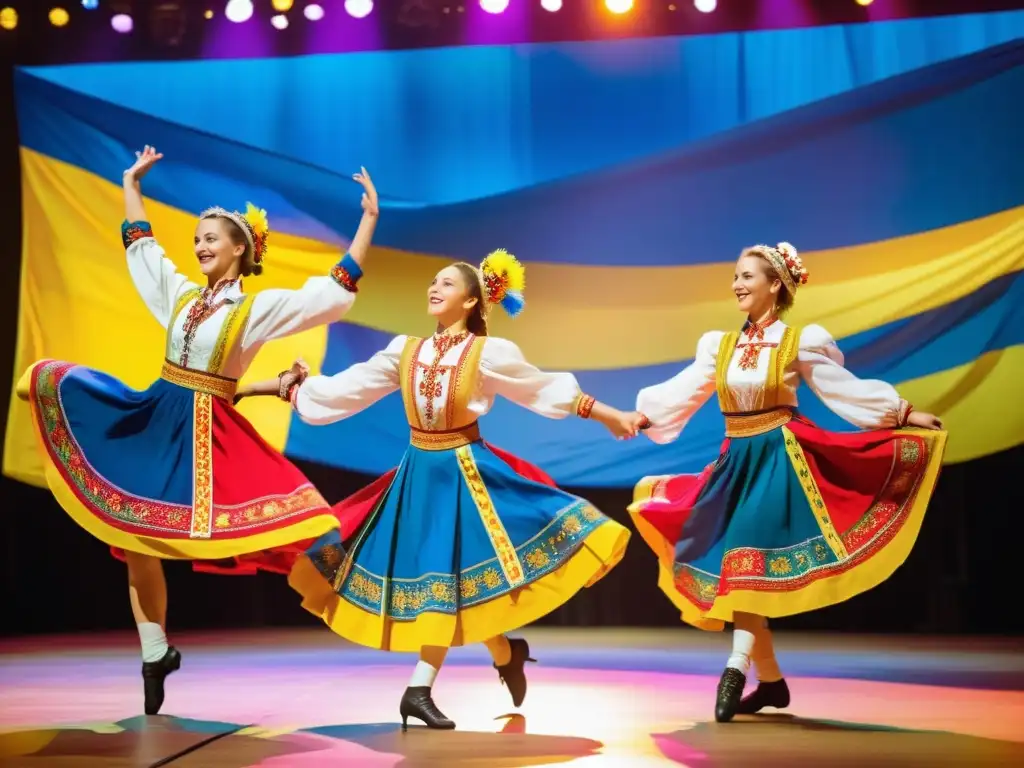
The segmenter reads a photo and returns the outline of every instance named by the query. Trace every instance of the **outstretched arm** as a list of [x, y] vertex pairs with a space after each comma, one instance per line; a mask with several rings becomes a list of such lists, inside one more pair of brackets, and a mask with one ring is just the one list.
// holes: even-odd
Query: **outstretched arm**
[[344, 258], [325, 275], [311, 278], [298, 290], [273, 289], [262, 291], [254, 297], [252, 312], [241, 342], [243, 352], [253, 351], [267, 341], [296, 334], [309, 329], [341, 320], [354, 303], [363, 268], [379, 215], [377, 192], [365, 168], [352, 177], [363, 186], [362, 204], [363, 212], [358, 229]]
[[605, 426], [618, 438], [630, 438], [635, 436], [646, 421], [641, 414], [625, 413], [582, 392], [575, 375], [565, 372], [545, 372], [527, 361], [518, 346], [509, 340], [491, 337], [486, 342], [481, 359], [481, 373], [485, 389], [491, 396], [500, 395], [542, 416], [559, 419], [572, 415], [597, 421]]
[[176, 265], [166, 257], [164, 250], [155, 239], [146, 214], [141, 187], [141, 178], [164, 156], [148, 144], [142, 152], [136, 152], [136, 162], [123, 173], [123, 188], [126, 218], [122, 224], [122, 237], [129, 273], [136, 288], [147, 307], [164, 328], [169, 324], [177, 297], [189, 287], [197, 287], [178, 271]]
[[822, 326], [810, 325], [802, 330], [796, 365], [803, 379], [828, 408], [848, 422], [863, 429], [895, 428], [909, 425], [937, 429], [941, 428], [941, 421], [932, 414], [915, 411], [907, 401], [901, 398], [894, 387], [884, 381], [859, 378], [844, 367], [844, 357], [831, 335]]

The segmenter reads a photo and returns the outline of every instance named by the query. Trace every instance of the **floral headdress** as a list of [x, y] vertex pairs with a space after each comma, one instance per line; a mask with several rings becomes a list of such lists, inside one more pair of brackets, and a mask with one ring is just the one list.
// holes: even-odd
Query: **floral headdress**
[[774, 247], [761, 244], [746, 249], [745, 253], [760, 255], [770, 263], [791, 295], [795, 295], [798, 286], [808, 283], [809, 273], [806, 269], [795, 247], [789, 243], [783, 242]]
[[490, 305], [499, 303], [511, 317], [516, 317], [523, 309], [526, 303], [523, 294], [525, 287], [525, 269], [515, 256], [501, 248], [490, 253], [481, 263], [478, 271], [481, 281], [482, 292], [485, 300], [482, 312], [485, 317]]
[[218, 207], [211, 207], [200, 214], [200, 219], [213, 218], [225, 218], [236, 224], [242, 231], [255, 265], [262, 265], [266, 255], [269, 235], [269, 224], [266, 211], [257, 207], [251, 203], [247, 201], [245, 214]]

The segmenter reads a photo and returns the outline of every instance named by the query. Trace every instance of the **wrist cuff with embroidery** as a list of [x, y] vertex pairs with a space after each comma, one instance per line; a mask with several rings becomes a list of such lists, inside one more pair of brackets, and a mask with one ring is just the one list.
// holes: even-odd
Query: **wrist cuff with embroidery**
[[594, 397], [582, 393], [577, 397], [575, 407], [576, 415], [584, 419], [589, 419], [593, 408], [596, 401]]
[[908, 424], [910, 414], [914, 411], [913, 406], [905, 400], [901, 399], [897, 411], [897, 422], [898, 426], [902, 427]]
[[362, 271], [358, 264], [350, 255], [346, 253], [342, 260], [331, 269], [330, 275], [335, 281], [349, 292], [354, 293], [358, 291], [357, 283], [363, 275]]
[[131, 222], [124, 220], [122, 224], [122, 237], [123, 245], [126, 249], [139, 239], [154, 237], [150, 223], [146, 221], [137, 221]]

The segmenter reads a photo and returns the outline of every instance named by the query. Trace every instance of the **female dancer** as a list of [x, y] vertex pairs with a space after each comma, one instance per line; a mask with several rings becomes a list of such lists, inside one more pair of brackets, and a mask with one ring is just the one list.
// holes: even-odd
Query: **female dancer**
[[[903, 562], [914, 544], [941, 466], [946, 437], [936, 416], [914, 411], [888, 383], [859, 379], [843, 367], [843, 354], [821, 326], [789, 327], [778, 318], [792, 306], [797, 289], [808, 277], [795, 248], [784, 242], [774, 248], [760, 244], [742, 252], [732, 287], [747, 320], [740, 333], [707, 332], [699, 341], [694, 362], [669, 381], [641, 390], [636, 406], [653, 424], [645, 433], [658, 444], [674, 441], [692, 415], [717, 391], [727, 435], [719, 458], [699, 475], [646, 477], [637, 485], [630, 511], [639, 532], [659, 558], [659, 586], [680, 610], [684, 621], [703, 629], [721, 630], [725, 621], [734, 622], [733, 649], [717, 689], [716, 721], [727, 722], [736, 714], [789, 706], [789, 691], [776, 662], [766, 618], [791, 615], [842, 602], [883, 582]], [[838, 415], [868, 432], [841, 434], [822, 431], [796, 413], [796, 390], [801, 378]], [[741, 700], [751, 660], [760, 680], [755, 691]]]
[[[433, 703], [430, 690], [449, 647], [484, 641], [517, 707], [526, 695], [525, 662], [530, 660], [527, 641], [503, 635], [547, 614], [618, 564], [631, 534], [583, 500], [561, 491], [540, 471], [482, 442], [478, 422], [499, 394], [547, 418], [593, 417], [619, 438], [635, 437], [643, 417], [619, 412], [582, 393], [573, 374], [542, 372], [526, 361], [515, 343], [487, 335], [487, 309], [496, 302], [515, 313], [522, 307], [523, 269], [511, 255], [497, 250], [478, 269], [464, 263], [451, 264], [436, 275], [427, 292], [429, 314], [437, 320], [437, 332], [430, 338], [397, 336], [382, 353], [333, 376], [311, 376], [297, 385], [286, 379], [287, 396], [304, 422], [324, 425], [350, 416], [400, 388], [411, 433], [411, 444], [397, 469], [336, 507], [343, 529], [326, 534], [297, 561], [288, 581], [304, 597], [303, 604], [341, 636], [368, 647], [394, 651], [419, 651], [420, 660], [399, 706], [404, 728], [410, 716], [423, 720], [430, 728], [455, 728]], [[277, 391], [276, 380], [250, 387], [251, 395]]]
[[313, 539], [338, 526], [329, 506], [298, 469], [264, 442], [232, 405], [237, 383], [264, 342], [338, 320], [350, 309], [378, 215], [377, 194], [365, 169], [353, 178], [364, 187], [362, 220], [347, 255], [326, 276], [312, 278], [299, 290], [267, 290], [254, 295], [243, 293], [240, 278], [262, 273], [269, 230], [264, 212], [251, 207], [245, 215], [215, 207], [199, 216], [193, 248], [208, 285], [203, 289], [178, 272], [152, 234], [144, 208], [139, 180], [163, 157], [148, 145], [122, 177], [127, 217], [122, 229], [129, 273], [145, 304], [167, 331], [166, 356], [160, 378], [144, 391], [135, 391], [104, 373], [65, 362], [46, 360], [34, 364], [18, 384], [18, 394], [29, 400], [42, 444], [47, 483], [60, 504], [73, 519], [127, 561], [130, 601], [142, 644], [145, 713], [156, 714], [163, 703], [165, 677], [180, 667], [181, 653], [167, 642], [165, 631], [167, 596], [161, 558], [203, 560], [196, 569], [224, 570], [226, 561], [251, 574], [259, 567], [286, 571], [302, 548], [296, 543]]

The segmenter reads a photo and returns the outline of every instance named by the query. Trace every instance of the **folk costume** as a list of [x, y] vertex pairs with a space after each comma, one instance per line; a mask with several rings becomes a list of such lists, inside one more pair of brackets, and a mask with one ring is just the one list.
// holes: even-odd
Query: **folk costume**
[[[145, 390], [137, 391], [105, 373], [64, 361], [43, 360], [32, 365], [19, 382], [17, 394], [29, 400], [41, 443], [46, 481], [60, 505], [76, 522], [122, 557], [124, 550], [160, 558], [193, 560], [196, 570], [253, 574], [258, 567], [286, 573], [305, 543], [338, 526], [330, 506], [296, 467], [266, 443], [232, 404], [238, 381], [264, 343], [340, 319], [353, 304], [361, 270], [349, 254], [325, 276], [312, 278], [299, 290], [266, 290], [254, 295], [243, 292], [240, 280], [223, 281], [211, 290], [192, 283], [169, 261], [146, 221], [123, 222], [122, 233], [129, 273], [146, 306], [166, 331], [165, 359], [159, 378]], [[147, 714], [163, 701], [163, 678], [180, 666], [180, 653], [167, 643], [161, 626], [139, 624], [144, 650], [143, 676], [147, 681]], [[258, 266], [265, 257], [269, 229], [264, 212], [250, 205], [246, 215], [214, 208], [201, 215], [228, 218], [245, 234], [247, 251]], [[163, 654], [147, 660], [146, 647], [155, 643]]]
[[[498, 394], [547, 418], [588, 417], [595, 400], [581, 392], [573, 374], [543, 372], [528, 362], [513, 341], [463, 332], [422, 338], [401, 335], [370, 359], [333, 376], [311, 376], [291, 391], [292, 404], [303, 421], [323, 425], [352, 415], [400, 389], [410, 430], [410, 443], [398, 468], [336, 507], [343, 529], [325, 534], [295, 565], [289, 581], [303, 597], [303, 605], [342, 637], [368, 647], [394, 651], [417, 651], [491, 641], [546, 615], [608, 572], [622, 558], [630, 533], [582, 499], [561, 491], [539, 470], [483, 442], [478, 422], [491, 408]], [[522, 268], [509, 253], [497, 252], [486, 258], [479, 272], [486, 301], [521, 310]], [[428, 691], [433, 678], [429, 673], [410, 687], [402, 703], [402, 716], [415, 715], [434, 727], [455, 727], [433, 707]], [[530, 655], [525, 640], [512, 639], [510, 662], [496, 666], [518, 707], [527, 689], [522, 665]], [[425, 717], [417, 701], [436, 713], [440, 718]]]
[[[740, 332], [709, 332], [699, 340], [694, 361], [672, 379], [639, 392], [636, 406], [653, 424], [645, 433], [658, 444], [674, 441], [696, 411], [716, 392], [727, 430], [719, 457], [698, 475], [646, 477], [636, 486], [630, 512], [637, 529], [659, 559], [659, 586], [679, 609], [685, 622], [703, 629], [721, 630], [725, 622], [735, 622], [733, 653], [720, 683], [715, 717], [721, 721], [766, 706], [787, 707], [790, 695], [776, 664], [766, 618], [796, 614], [842, 602], [883, 582], [901, 565], [913, 547], [940, 470], [947, 436], [943, 431], [905, 428], [912, 407], [886, 382], [859, 379], [844, 367], [843, 355], [828, 332], [818, 324], [797, 328], [772, 318], [763, 325], [748, 321]], [[801, 380], [835, 413], [866, 432], [842, 434], [822, 430], [798, 414], [796, 392]], [[784, 243], [777, 248], [758, 246], [792, 295], [808, 276], [793, 248]], [[759, 688], [740, 703], [751, 656], [759, 674]]]

